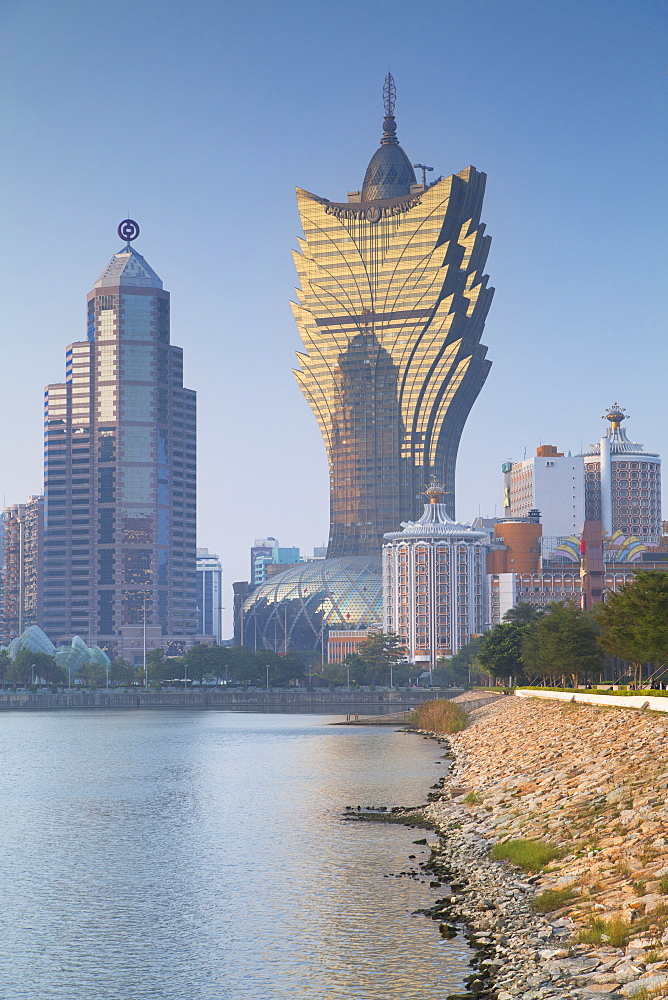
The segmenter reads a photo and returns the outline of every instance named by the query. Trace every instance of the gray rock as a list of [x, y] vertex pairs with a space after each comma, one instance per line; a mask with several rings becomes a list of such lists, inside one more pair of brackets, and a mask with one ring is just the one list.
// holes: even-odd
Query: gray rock
[[640, 993], [644, 990], [651, 990], [664, 985], [668, 982], [668, 975], [664, 974], [658, 974], [626, 984], [621, 991], [621, 996], [632, 997]]

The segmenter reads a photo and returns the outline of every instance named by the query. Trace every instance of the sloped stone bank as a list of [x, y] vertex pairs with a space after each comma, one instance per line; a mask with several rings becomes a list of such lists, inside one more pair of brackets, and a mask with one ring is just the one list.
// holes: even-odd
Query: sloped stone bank
[[[668, 718], [634, 710], [506, 698], [473, 712], [468, 730], [447, 738], [454, 764], [427, 813], [441, 837], [432, 847], [431, 869], [439, 880], [454, 885], [451, 896], [444, 897], [441, 916], [444, 921], [465, 920], [471, 942], [480, 949], [478, 978], [470, 983], [471, 994], [500, 1000], [564, 998], [668, 996]], [[534, 875], [490, 858], [492, 845], [520, 838], [547, 840], [561, 849], [562, 856]], [[534, 910], [547, 890], [562, 893], [549, 903], [561, 902], [560, 908], [542, 915]]]

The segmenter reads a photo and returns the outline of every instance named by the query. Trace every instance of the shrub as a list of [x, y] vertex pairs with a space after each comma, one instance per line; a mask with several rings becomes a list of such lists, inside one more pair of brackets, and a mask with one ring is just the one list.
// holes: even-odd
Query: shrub
[[551, 861], [563, 855], [563, 850], [545, 841], [520, 838], [514, 840], [510, 840], [502, 844], [496, 844], [492, 850], [491, 855], [493, 859], [507, 861], [527, 871], [537, 871], [543, 868]]
[[578, 895], [574, 888], [569, 886], [561, 889], [557, 889], [545, 890], [537, 895], [532, 902], [532, 907], [536, 913], [548, 913], [561, 908], [576, 899]]
[[463, 801], [469, 805], [475, 805], [481, 803], [483, 800], [483, 796], [478, 793], [472, 791], [468, 793], [465, 797]]
[[448, 699], [438, 699], [426, 702], [416, 708], [411, 714], [410, 719], [411, 723], [421, 729], [433, 732], [444, 733], [454, 733], [463, 730], [467, 724], [467, 717], [461, 708]]
[[579, 932], [578, 939], [583, 943], [598, 944], [604, 941], [617, 948], [623, 947], [627, 942], [631, 933], [631, 924], [620, 917], [614, 917], [607, 921], [597, 917], [592, 917], [588, 928]]

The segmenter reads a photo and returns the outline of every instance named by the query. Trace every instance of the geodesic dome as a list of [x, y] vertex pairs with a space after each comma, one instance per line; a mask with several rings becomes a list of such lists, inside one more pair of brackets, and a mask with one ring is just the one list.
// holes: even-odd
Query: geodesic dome
[[275, 576], [257, 588], [247, 599], [243, 608], [243, 643], [250, 647], [274, 649], [279, 652], [286, 648], [294, 650], [319, 650], [328, 629], [361, 629], [382, 620], [382, 582], [380, 557], [341, 557], [305, 563]]

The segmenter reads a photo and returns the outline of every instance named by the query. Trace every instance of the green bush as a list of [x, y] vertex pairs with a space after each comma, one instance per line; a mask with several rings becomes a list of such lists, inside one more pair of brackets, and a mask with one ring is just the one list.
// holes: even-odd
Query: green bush
[[626, 944], [631, 934], [631, 924], [620, 917], [614, 917], [607, 921], [597, 917], [592, 917], [588, 928], [579, 932], [578, 936], [579, 942], [592, 944], [608, 943], [613, 947], [620, 948]]
[[532, 907], [536, 913], [548, 913], [559, 909], [578, 898], [577, 892], [571, 887], [566, 887], [562, 889], [545, 890], [536, 896], [532, 902]]
[[491, 857], [496, 860], [507, 861], [527, 871], [538, 871], [546, 866], [550, 861], [563, 856], [564, 851], [556, 846], [545, 841], [520, 838], [495, 845], [491, 853]]
[[463, 730], [467, 724], [467, 715], [455, 704], [451, 701], [446, 699], [438, 699], [426, 702], [416, 708], [411, 714], [409, 721], [418, 728], [432, 732], [441, 733], [454, 733]]

